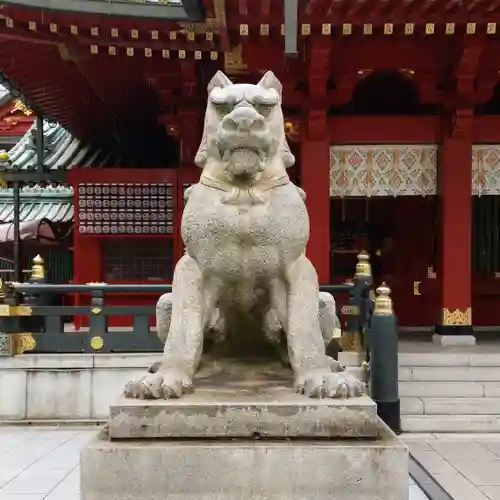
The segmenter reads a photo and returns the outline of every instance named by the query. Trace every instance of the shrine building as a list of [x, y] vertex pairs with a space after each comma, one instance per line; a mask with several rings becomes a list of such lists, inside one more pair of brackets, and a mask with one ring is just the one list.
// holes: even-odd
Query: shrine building
[[8, 151], [20, 140], [33, 123], [35, 117], [30, 109], [28, 109], [20, 99], [16, 98], [6, 89], [0, 85], [0, 150]]
[[[256, 83], [268, 68], [282, 81], [286, 133], [297, 162], [289, 176], [306, 191], [312, 231], [307, 253], [317, 269], [321, 283], [340, 283], [353, 276], [357, 254], [364, 249], [370, 252], [375, 283], [386, 281], [391, 287], [400, 324], [406, 327], [434, 327], [439, 333], [470, 334], [473, 327], [495, 327], [500, 321], [496, 312], [500, 304], [500, 58], [500, 7], [496, 1], [420, 0], [2, 0], [0, 34], [0, 82], [39, 119], [12, 150], [9, 165], [0, 174], [9, 185], [14, 177], [7, 171], [22, 172], [20, 224], [42, 219], [65, 229], [63, 243], [42, 248], [59, 281], [125, 283], [171, 282], [173, 267], [183, 252], [180, 231], [184, 189], [198, 180], [201, 171], [192, 163], [201, 137], [208, 82], [217, 70], [223, 70], [233, 81]], [[11, 184], [0, 193], [2, 223], [13, 223]], [[42, 243], [38, 237], [23, 243], [23, 259], [28, 259]], [[153, 298], [141, 295], [137, 300], [148, 302]]]

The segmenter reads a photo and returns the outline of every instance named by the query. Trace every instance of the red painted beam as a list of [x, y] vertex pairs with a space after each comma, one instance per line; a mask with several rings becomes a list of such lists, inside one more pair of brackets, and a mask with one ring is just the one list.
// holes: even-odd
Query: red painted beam
[[[372, 0], [356, 0], [348, 11], [346, 15], [346, 21], [352, 22], [358, 18], [358, 16], [365, 15], [368, 13], [372, 5]], [[332, 13], [335, 11], [330, 6], [330, 12]]]
[[[423, 22], [428, 21], [424, 16], [425, 10], [427, 9], [437, 1], [435, 0], [415, 0], [405, 6], [404, 13], [405, 16], [411, 16], [412, 19], [418, 19]], [[447, 0], [441, 0], [444, 5]]]
[[151, 48], [153, 50], [196, 50], [207, 51], [214, 50], [215, 47], [213, 42], [202, 40], [188, 42], [180, 39], [172, 40], [165, 37], [160, 37], [156, 40], [148, 40], [142, 39], [126, 40], [119, 38], [89, 37], [81, 35], [75, 36], [53, 35], [49, 35], [40, 31], [32, 32], [24, 29], [8, 28], [0, 25], [0, 38], [8, 40], [31, 43], [37, 45], [41, 45], [58, 46], [64, 44], [68, 47], [70, 52], [76, 50], [78, 46], [88, 47], [92, 45], [100, 46], [131, 47], [139, 49]]
[[[469, 4], [466, 7], [469, 14], [474, 14], [479, 12], [483, 10], [487, 7], [491, 5], [491, 1], [489, 0], [470, 0]], [[495, 5], [499, 3], [495, 0]]]
[[0, 37], [4, 40], [12, 41], [25, 42], [30, 43], [36, 45], [57, 45], [57, 41], [46, 40], [42, 38], [33, 37], [26, 34], [18, 34], [12, 33], [10, 30], [5, 32], [6, 28], [0, 28]]
[[449, 22], [448, 13], [455, 8], [457, 4], [454, 0], [427, 0], [427, 4], [423, 5], [419, 15], [421, 16], [422, 22], [427, 21], [434, 21], [438, 22], [444, 19], [447, 22]]
[[248, 14], [248, 7], [247, 0], [238, 0], [238, 8], [240, 15], [245, 16], [249, 15]]
[[393, 9], [401, 4], [401, 0], [376, 0], [375, 6], [372, 10], [369, 15], [373, 23], [378, 24], [382, 24], [387, 21], [391, 21], [392, 19], [391, 13]]
[[270, 15], [271, 9], [271, 0], [261, 0], [261, 15], [265, 18], [266, 18]]
[[352, 8], [353, 3], [352, 0], [330, 0], [326, 14], [327, 16], [331, 16], [333, 14], [338, 18], [347, 21], [347, 14]]
[[318, 15], [322, 13], [323, 9], [325, 9], [326, 0], [307, 0], [304, 7], [303, 12], [305, 16], [309, 18], [312, 16]]

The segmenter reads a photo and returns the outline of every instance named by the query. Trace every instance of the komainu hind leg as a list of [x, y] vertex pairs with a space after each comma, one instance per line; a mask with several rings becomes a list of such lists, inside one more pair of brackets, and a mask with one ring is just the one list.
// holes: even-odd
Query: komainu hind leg
[[173, 296], [172, 292], [161, 295], [156, 305], [156, 321], [157, 335], [164, 345], [167, 339], [170, 328], [172, 314]]
[[[288, 317], [286, 285], [282, 282], [277, 280], [272, 284], [271, 293], [271, 300], [272, 306], [265, 319], [265, 329], [266, 337], [270, 339], [272, 343], [277, 345], [280, 359], [286, 364], [290, 364], [288, 353], [283, 349], [282, 342], [282, 333], [287, 331]], [[325, 348], [329, 357], [329, 364], [333, 372], [343, 371], [344, 367], [337, 361], [338, 355], [338, 346], [334, 338], [334, 329], [336, 326], [336, 313], [334, 297], [330, 293], [320, 292], [318, 305], [319, 313], [319, 325]], [[329, 353], [333, 352], [333, 356]]]
[[136, 398], [179, 398], [185, 393], [192, 392], [192, 379], [201, 357], [203, 342], [205, 304], [203, 298], [203, 283], [201, 273], [196, 261], [185, 254], [176, 266], [173, 283], [172, 308], [170, 326], [165, 345], [163, 358], [160, 365], [155, 373], [150, 373], [136, 381], [130, 382], [125, 389], [125, 396]]
[[318, 282], [316, 272], [310, 261], [304, 255], [288, 268], [288, 281], [289, 285], [287, 311], [288, 311], [287, 338], [289, 357], [295, 376], [295, 387], [298, 392], [314, 398], [331, 397], [351, 397], [361, 395], [365, 389], [364, 384], [347, 372], [333, 372], [332, 360], [325, 354], [325, 346], [319, 323], [319, 303]]
[[[172, 305], [173, 297], [171, 292], [161, 295], [156, 305], [156, 323], [157, 335], [164, 346], [169, 332], [172, 313]], [[161, 360], [160, 360], [153, 363], [148, 370], [149, 373], [156, 373], [161, 365]]]
[[[336, 314], [336, 305], [334, 297], [330, 293], [324, 292], [319, 292], [319, 321], [321, 333], [324, 341], [327, 354], [334, 359], [337, 360], [340, 347], [335, 338], [335, 332], [340, 326], [338, 318]], [[339, 369], [335, 371], [341, 371], [339, 364]]]

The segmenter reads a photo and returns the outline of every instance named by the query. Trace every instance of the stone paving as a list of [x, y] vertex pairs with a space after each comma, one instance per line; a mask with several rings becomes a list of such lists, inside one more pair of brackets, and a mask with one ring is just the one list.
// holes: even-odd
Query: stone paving
[[421, 464], [448, 493], [455, 500], [500, 500], [500, 434], [406, 434], [401, 437], [407, 444], [412, 454]]
[[[5, 426], [0, 428], [0, 500], [79, 500], [80, 496], [79, 485], [79, 453], [81, 449], [94, 433], [95, 429], [86, 428], [50, 427], [27, 427]], [[409, 500], [427, 500], [427, 496], [410, 480]], [[471, 496], [469, 500], [476, 500]], [[500, 438], [498, 443], [500, 451]]]

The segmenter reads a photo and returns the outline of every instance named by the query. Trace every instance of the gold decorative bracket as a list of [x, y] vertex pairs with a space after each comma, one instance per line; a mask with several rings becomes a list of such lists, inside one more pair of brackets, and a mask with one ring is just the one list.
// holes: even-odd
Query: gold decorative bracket
[[457, 309], [451, 310], [447, 308], [443, 308], [442, 313], [442, 325], [447, 326], [472, 326], [472, 310], [470, 306], [469, 308], [465, 309]]

